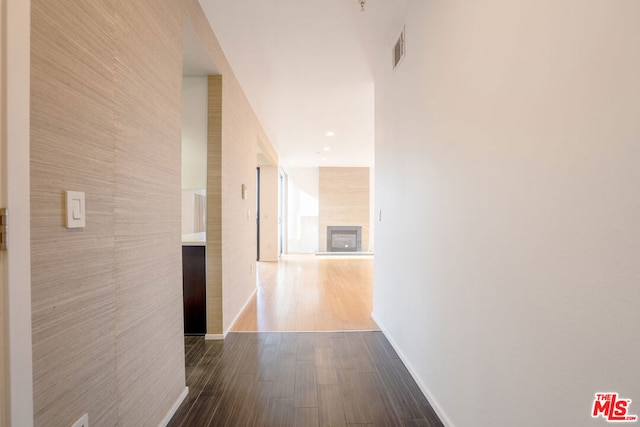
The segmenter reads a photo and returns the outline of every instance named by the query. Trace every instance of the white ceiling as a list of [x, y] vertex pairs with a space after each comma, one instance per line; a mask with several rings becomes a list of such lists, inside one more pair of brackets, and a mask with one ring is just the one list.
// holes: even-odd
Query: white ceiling
[[[342, 166], [373, 166], [374, 152], [374, 86], [366, 46], [375, 37], [375, 32], [387, 28], [391, 12], [401, 1], [380, 0], [367, 2], [367, 10], [361, 13], [358, 0], [199, 0], [232, 67], [252, 106], [279, 155], [281, 165], [287, 167]], [[336, 132], [334, 137], [325, 136], [328, 131]]]

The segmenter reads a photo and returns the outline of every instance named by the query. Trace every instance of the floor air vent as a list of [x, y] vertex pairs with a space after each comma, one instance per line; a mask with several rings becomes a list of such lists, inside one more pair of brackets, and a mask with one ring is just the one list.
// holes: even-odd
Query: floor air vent
[[395, 70], [398, 66], [402, 60], [405, 54], [405, 29], [403, 28], [395, 45], [393, 49], [393, 69]]

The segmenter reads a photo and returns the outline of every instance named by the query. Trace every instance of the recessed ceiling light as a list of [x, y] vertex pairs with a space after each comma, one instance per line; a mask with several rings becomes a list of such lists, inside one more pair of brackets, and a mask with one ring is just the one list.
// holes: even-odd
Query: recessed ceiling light
[[327, 161], [327, 158], [325, 157], [322, 158], [323, 161]]
[[335, 136], [335, 132], [332, 131], [328, 131], [326, 134], [327, 137], [331, 137]]
[[323, 149], [323, 151], [327, 152], [331, 150], [332, 149], [328, 146], [325, 146]]

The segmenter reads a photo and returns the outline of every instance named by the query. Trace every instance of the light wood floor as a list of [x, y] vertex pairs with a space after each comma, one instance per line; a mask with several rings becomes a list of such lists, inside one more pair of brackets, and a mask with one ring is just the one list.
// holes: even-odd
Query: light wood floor
[[286, 255], [278, 262], [258, 262], [258, 290], [232, 329], [233, 332], [278, 332], [380, 330], [371, 317], [373, 293], [372, 287], [373, 277], [373, 258], [369, 256], [344, 256]]

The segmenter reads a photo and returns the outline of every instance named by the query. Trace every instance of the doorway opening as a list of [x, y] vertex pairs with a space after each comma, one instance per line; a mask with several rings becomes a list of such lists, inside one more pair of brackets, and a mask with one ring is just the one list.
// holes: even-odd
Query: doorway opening
[[210, 149], [214, 156], [220, 145], [209, 136], [209, 128], [217, 122], [210, 117], [209, 104], [213, 96], [218, 93], [219, 80], [211, 79], [220, 74], [192, 25], [187, 18], [183, 24], [183, 64], [182, 91], [181, 210], [183, 300], [183, 322], [185, 335], [206, 336], [208, 319], [207, 300], [207, 282], [206, 277], [208, 251], [206, 246], [208, 239], [215, 239], [217, 230], [206, 230], [208, 211], [219, 206], [219, 201], [207, 191], [208, 182]]

